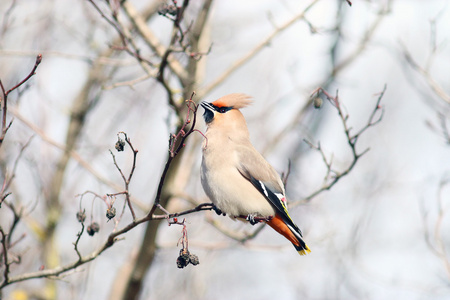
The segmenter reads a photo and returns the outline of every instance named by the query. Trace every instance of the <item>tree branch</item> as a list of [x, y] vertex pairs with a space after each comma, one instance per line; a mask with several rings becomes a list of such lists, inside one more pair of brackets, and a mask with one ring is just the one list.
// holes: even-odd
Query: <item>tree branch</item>
[[2, 121], [1, 126], [0, 143], [0, 147], [1, 147], [7, 132], [10, 127], [12, 123], [12, 121], [7, 125], [6, 126], [7, 110], [7, 99], [9, 94], [13, 91], [18, 88], [27, 81], [34, 75], [37, 68], [41, 62], [42, 60], [42, 54], [38, 54], [34, 65], [30, 73], [21, 81], [13, 87], [6, 91], [4, 86], [1, 80], [0, 81], [0, 86], [2, 93], [2, 99], [0, 99], [2, 103]]
[[357, 162], [363, 155], [369, 151], [369, 147], [359, 153], [356, 148], [357, 143], [361, 135], [368, 129], [378, 124], [382, 119], [384, 115], [384, 107], [380, 104], [387, 87], [385, 85], [382, 91], [379, 93], [377, 101], [371, 113], [365, 126], [364, 126], [355, 134], [351, 134], [351, 127], [348, 126], [348, 121], [349, 117], [348, 114], [344, 113], [337, 93], [334, 97], [320, 87], [314, 92], [312, 96], [319, 96], [322, 92], [330, 102], [335, 107], [338, 112], [339, 117], [343, 126], [347, 142], [351, 150], [352, 156], [352, 160], [348, 166], [342, 171], [338, 171], [332, 168], [332, 159], [327, 159], [320, 145], [314, 146], [311, 142], [305, 141], [314, 149], [319, 151], [326, 166], [327, 170], [323, 186], [293, 205], [293, 207], [302, 203], [308, 202], [321, 193], [332, 188], [338, 181], [350, 173], [350, 172], [355, 166]]

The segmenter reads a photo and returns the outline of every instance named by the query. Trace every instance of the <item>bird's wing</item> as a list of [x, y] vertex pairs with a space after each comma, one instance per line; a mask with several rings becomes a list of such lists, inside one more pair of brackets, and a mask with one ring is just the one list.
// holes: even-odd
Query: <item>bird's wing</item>
[[267, 161], [263, 158], [261, 154], [252, 148], [247, 147], [239, 150], [238, 153], [238, 163], [237, 167], [241, 175], [251, 182], [254, 187], [275, 207], [276, 211], [282, 218], [284, 222], [302, 237], [301, 231], [292, 220], [288, 212], [283, 184], [279, 175]]

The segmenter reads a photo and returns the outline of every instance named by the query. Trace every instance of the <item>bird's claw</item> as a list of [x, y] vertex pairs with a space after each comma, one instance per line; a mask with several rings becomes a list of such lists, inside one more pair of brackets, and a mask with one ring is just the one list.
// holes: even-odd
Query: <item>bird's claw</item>
[[225, 217], [226, 213], [222, 212], [215, 204], [212, 204], [212, 208], [216, 213], [218, 215], [224, 215]]
[[256, 220], [255, 219], [256, 216], [252, 214], [249, 214], [246, 218], [247, 222], [248, 220], [251, 225], [255, 225], [256, 224], [260, 222]]

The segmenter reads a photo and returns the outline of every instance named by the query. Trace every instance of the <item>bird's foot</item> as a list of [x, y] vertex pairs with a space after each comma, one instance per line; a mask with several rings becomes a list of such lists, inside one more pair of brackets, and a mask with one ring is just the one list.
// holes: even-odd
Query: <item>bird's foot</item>
[[260, 217], [256, 214], [248, 214], [245, 218], [251, 225], [255, 225], [262, 222], [267, 222], [273, 219], [273, 216], [261, 217]]

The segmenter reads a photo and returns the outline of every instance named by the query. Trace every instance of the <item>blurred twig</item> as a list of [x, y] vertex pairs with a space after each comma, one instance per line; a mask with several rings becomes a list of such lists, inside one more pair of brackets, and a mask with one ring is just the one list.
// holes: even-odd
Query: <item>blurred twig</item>
[[404, 56], [408, 64], [423, 77], [426, 81], [428, 85], [436, 95], [448, 104], [450, 104], [450, 95], [439, 85], [428, 71], [423, 68], [416, 62], [408, 51], [404, 46], [403, 49]]
[[[327, 73], [326, 77], [319, 83], [314, 86], [320, 86], [327, 89], [330, 85], [342, 71], [346, 69], [354, 63], [364, 52], [367, 48], [376, 31], [381, 24], [383, 19], [388, 15], [393, 0], [388, 0], [387, 4], [378, 10], [376, 19], [368, 26], [361, 38], [352, 52], [345, 54], [344, 58], [339, 61], [336, 61], [336, 52], [340, 43], [342, 42], [341, 32], [342, 20], [339, 20], [334, 30], [336, 33], [336, 38], [334, 43], [330, 49], [330, 55], [332, 67]], [[304, 119], [306, 114], [309, 110], [314, 99], [310, 97], [298, 111], [292, 120], [284, 126], [270, 143], [265, 148], [262, 153], [265, 153], [271, 149], [274, 145], [278, 145], [293, 129], [297, 128], [298, 124]]]
[[245, 232], [239, 233], [235, 231], [231, 230], [227, 227], [223, 226], [221, 222], [215, 219], [209, 218], [207, 218], [207, 222], [209, 223], [224, 235], [242, 244], [246, 243], [246, 242], [255, 238], [265, 227], [267, 223], [263, 222], [257, 226], [257, 227], [253, 232], [249, 233]]
[[222, 83], [234, 72], [246, 63], [263, 49], [270, 44], [271, 41], [282, 32], [291, 26], [298, 21], [304, 19], [306, 13], [316, 4], [321, 0], [314, 0], [301, 12], [279, 27], [277, 28], [267, 37], [245, 55], [241, 58], [236, 61], [226, 70], [208, 85], [199, 91], [198, 96], [200, 98], [209, 93], [215, 88]]
[[[155, 34], [151, 31], [142, 15], [141, 15], [130, 1], [124, 1], [122, 4], [122, 8], [140, 35], [149, 47], [161, 58], [163, 57], [167, 50], [165, 46], [163, 46]], [[188, 76], [187, 72], [181, 64], [175, 58], [171, 57], [167, 59], [167, 61], [169, 67], [181, 80], [185, 80]]]
[[423, 206], [421, 207], [423, 222], [424, 220], [424, 234], [426, 243], [428, 247], [434, 255], [440, 259], [443, 263], [447, 274], [448, 280], [450, 280], [450, 257], [447, 250], [446, 245], [446, 241], [444, 241], [442, 230], [442, 225], [445, 217], [446, 211], [445, 209], [442, 195], [444, 188], [450, 184], [450, 180], [446, 179], [442, 179], [439, 184], [437, 196], [437, 216], [434, 225], [434, 229], [429, 229], [427, 224], [428, 214]]
[[315, 146], [310, 142], [306, 141], [312, 148], [320, 152], [327, 169], [327, 174], [323, 186], [304, 198], [303, 200], [296, 203], [293, 205], [298, 205], [309, 201], [321, 193], [332, 188], [337, 182], [345, 176], [348, 175], [362, 156], [370, 150], [367, 148], [361, 152], [357, 151], [356, 146], [361, 135], [368, 129], [378, 124], [382, 119], [384, 115], [384, 107], [380, 104], [386, 90], [386, 84], [383, 89], [379, 94], [377, 101], [371, 113], [365, 126], [353, 134], [352, 129], [348, 124], [349, 115], [342, 110], [342, 106], [337, 93], [336, 96], [332, 96], [327, 92], [321, 88], [317, 89], [312, 96], [317, 96], [320, 94], [324, 94], [329, 101], [337, 110], [344, 129], [345, 135], [352, 154], [352, 160], [346, 168], [342, 171], [338, 171], [332, 167], [332, 159], [328, 159], [322, 150], [321, 145]]

